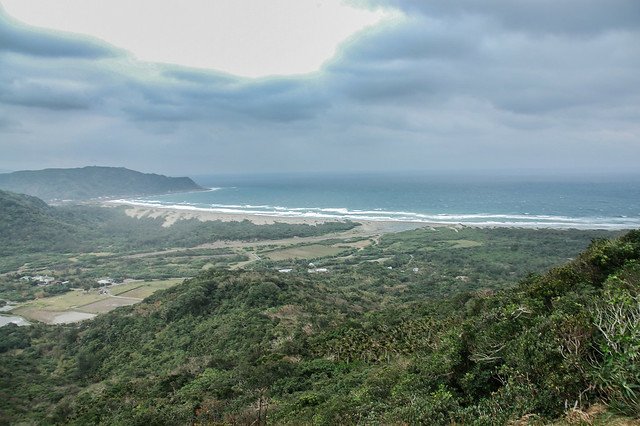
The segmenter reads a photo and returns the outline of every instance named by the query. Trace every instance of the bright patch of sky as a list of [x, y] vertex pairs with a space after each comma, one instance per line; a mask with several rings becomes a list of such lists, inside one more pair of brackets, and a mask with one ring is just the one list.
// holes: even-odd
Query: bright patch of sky
[[309, 73], [318, 70], [323, 63], [334, 55], [339, 44], [358, 31], [381, 21], [385, 16], [384, 12], [351, 7], [340, 0], [134, 0], [1, 0], [2, 4], [9, 15], [27, 24], [57, 30], [90, 35], [127, 50], [143, 61], [169, 63], [192, 67], [213, 69], [244, 77], [258, 77]]

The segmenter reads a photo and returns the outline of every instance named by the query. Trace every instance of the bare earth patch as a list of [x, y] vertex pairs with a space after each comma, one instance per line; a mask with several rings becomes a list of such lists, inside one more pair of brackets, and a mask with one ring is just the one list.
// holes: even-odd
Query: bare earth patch
[[346, 249], [339, 247], [329, 246], [318, 244], [313, 244], [311, 245], [299, 246], [275, 250], [263, 253], [262, 254], [269, 259], [279, 261], [279, 260], [294, 259], [310, 259], [338, 255]]
[[118, 297], [112, 297], [107, 299], [98, 301], [90, 304], [79, 307], [76, 309], [78, 310], [92, 314], [95, 314], [108, 312], [119, 307], [132, 305], [141, 301], [141, 299], [134, 298]]
[[477, 241], [460, 239], [461, 240], [452, 240], [448, 242], [452, 244], [451, 248], [468, 248], [481, 246], [484, 244], [482, 243]]
[[360, 250], [369, 246], [375, 242], [371, 239], [366, 239], [362, 240], [353, 242], [343, 242], [332, 245], [332, 247], [353, 248]]
[[51, 322], [51, 324], [66, 324], [73, 323], [93, 318], [97, 315], [88, 313], [71, 311], [68, 311], [55, 316]]
[[31, 307], [17, 308], [14, 312], [28, 319], [50, 324], [65, 324], [77, 322], [95, 317], [95, 314], [73, 311], [64, 311], [44, 310]]

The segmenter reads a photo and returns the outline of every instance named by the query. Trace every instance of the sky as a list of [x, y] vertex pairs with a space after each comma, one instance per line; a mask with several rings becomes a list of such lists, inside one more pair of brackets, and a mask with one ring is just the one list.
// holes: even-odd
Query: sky
[[273, 172], [433, 171], [594, 172], [640, 172], [640, 3], [636, 0], [355, 0], [216, 0], [139, 0], [135, 2], [88, 0], [0, 0], [0, 170], [13, 170], [106, 165], [174, 175]]

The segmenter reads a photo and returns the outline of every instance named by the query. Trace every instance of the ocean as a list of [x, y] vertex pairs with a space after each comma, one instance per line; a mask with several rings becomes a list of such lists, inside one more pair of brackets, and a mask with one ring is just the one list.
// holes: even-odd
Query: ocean
[[212, 189], [202, 192], [179, 193], [117, 201], [144, 206], [201, 209], [223, 213], [237, 213], [283, 217], [290, 217], [459, 224], [474, 226], [512, 226], [536, 228], [625, 229], [640, 228], [640, 176], [576, 176], [553, 177], [531, 176], [524, 177], [472, 175], [387, 174], [291, 174], [236, 176], [201, 176], [194, 178], [198, 183]]

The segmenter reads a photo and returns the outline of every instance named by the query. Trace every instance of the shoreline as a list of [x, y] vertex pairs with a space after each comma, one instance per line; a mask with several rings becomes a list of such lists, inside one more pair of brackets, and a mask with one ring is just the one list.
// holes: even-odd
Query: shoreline
[[264, 225], [278, 223], [315, 225], [329, 222], [348, 221], [361, 224], [363, 228], [385, 232], [395, 232], [426, 227], [435, 228], [443, 227], [460, 229], [465, 227], [486, 229], [503, 228], [533, 229], [576, 230], [592, 230], [621, 231], [635, 229], [639, 229], [640, 225], [612, 224], [568, 223], [510, 222], [464, 222], [446, 221], [436, 222], [430, 221], [381, 219], [377, 220], [346, 217], [295, 217], [283, 215], [276, 215], [236, 212], [219, 212], [207, 209], [190, 206], [183, 207], [150, 205], [134, 203], [123, 200], [111, 200], [99, 204], [106, 208], [123, 207], [127, 216], [135, 218], [160, 218], [164, 219], [163, 227], [168, 227], [180, 220], [196, 219], [202, 222], [213, 221], [229, 222], [246, 220], [257, 225]]
[[[141, 218], [164, 219], [163, 227], [169, 227], [180, 220], [196, 219], [202, 222], [212, 221], [231, 222], [240, 222], [246, 220], [257, 225], [267, 225], [277, 223], [316, 225], [329, 222], [346, 221], [346, 219], [320, 218], [307, 218], [263, 215], [243, 213], [224, 213], [192, 208], [178, 209], [174, 207], [154, 207], [135, 205], [128, 203], [111, 202], [107, 204], [103, 202], [102, 206], [110, 208], [117, 207], [125, 207], [124, 213], [128, 216], [134, 218]], [[450, 227], [454, 225], [442, 224], [430, 224], [418, 222], [351, 220], [352, 222], [360, 224], [359, 228], [367, 234], [395, 232], [426, 227]]]

